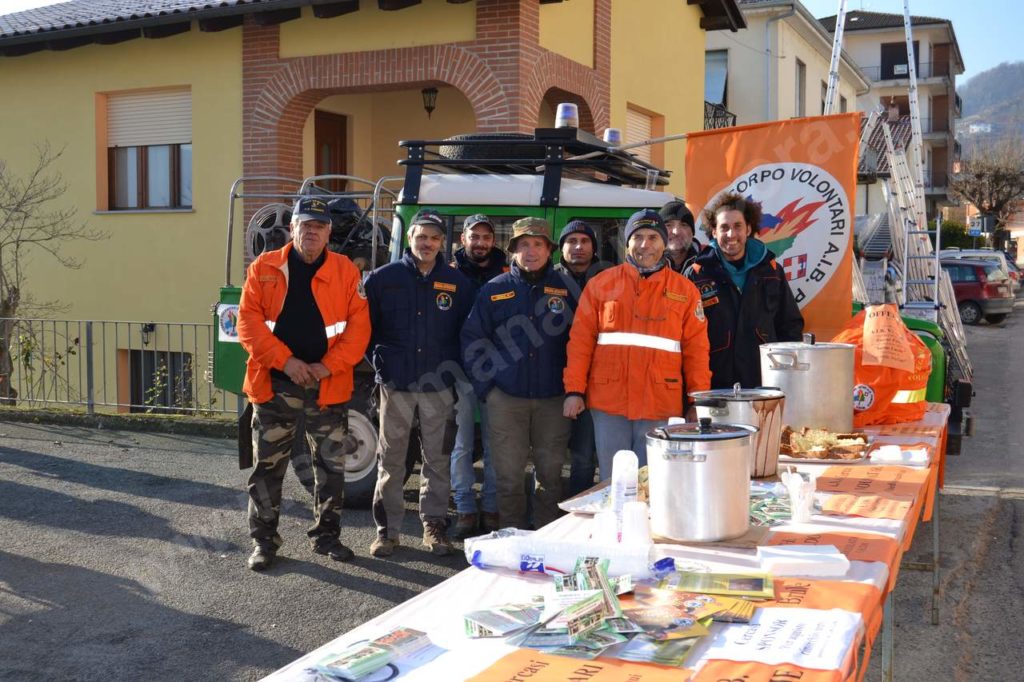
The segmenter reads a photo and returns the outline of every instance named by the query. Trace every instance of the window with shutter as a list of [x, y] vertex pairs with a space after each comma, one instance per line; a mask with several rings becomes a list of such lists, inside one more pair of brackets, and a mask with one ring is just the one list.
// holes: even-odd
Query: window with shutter
[[106, 123], [108, 167], [108, 202], [111, 210], [189, 208], [192, 204], [192, 112], [191, 91], [187, 88], [157, 90], [106, 94]]
[[[653, 123], [652, 116], [631, 107], [627, 107], [625, 143], [629, 144], [646, 140], [653, 138]], [[651, 154], [651, 145], [632, 148], [630, 152], [646, 162], [650, 163], [652, 159]]]

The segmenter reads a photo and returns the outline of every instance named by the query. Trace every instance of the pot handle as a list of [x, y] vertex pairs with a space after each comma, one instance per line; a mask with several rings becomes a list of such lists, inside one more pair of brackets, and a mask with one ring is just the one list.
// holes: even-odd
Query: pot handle
[[[767, 352], [767, 357], [771, 363], [770, 369], [775, 370], [798, 370], [805, 371], [809, 369], [810, 364], [798, 362], [796, 353], [786, 353], [778, 351]], [[788, 362], [781, 361], [780, 359], [787, 359]]]

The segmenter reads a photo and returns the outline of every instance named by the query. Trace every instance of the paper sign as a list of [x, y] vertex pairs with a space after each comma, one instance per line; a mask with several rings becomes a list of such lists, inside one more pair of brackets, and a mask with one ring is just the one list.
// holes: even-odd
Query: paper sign
[[869, 494], [885, 494], [901, 497], [916, 497], [927, 481], [930, 474], [928, 470], [897, 466], [874, 465], [870, 466], [847, 466], [830, 466], [817, 479], [817, 490], [821, 492]]
[[840, 682], [843, 678], [839, 670], [811, 670], [788, 664], [772, 665], [757, 663], [745, 663], [733, 661], [715, 661], [709, 662], [701, 668], [691, 680], [691, 682], [730, 682], [737, 680], [745, 682]]
[[850, 561], [870, 561], [881, 562], [891, 566], [898, 550], [898, 542], [886, 536], [852, 533], [834, 533], [830, 532], [806, 534], [782, 531], [772, 533], [766, 544], [770, 546], [775, 545], [835, 545]]
[[828, 497], [825, 501], [823, 509], [826, 514], [900, 520], [904, 519], [909, 513], [914, 501], [914, 497], [900, 497], [870, 494], [866, 495], [848, 494], [836, 494]]
[[863, 327], [862, 350], [862, 364], [866, 366], [884, 366], [912, 373], [915, 369], [914, 353], [905, 335], [908, 333], [895, 303], [866, 307]]
[[860, 614], [835, 609], [823, 610], [788, 608], [759, 608], [751, 622], [744, 625], [736, 624], [723, 627], [714, 635], [714, 639], [702, 655], [702, 659], [756, 662], [772, 665], [787, 664], [822, 670], [836, 670], [840, 669], [863, 623]]
[[775, 586], [776, 596], [774, 600], [759, 605], [763, 607], [829, 609], [833, 608], [860, 613], [868, 622], [881, 605], [881, 591], [873, 585], [859, 582], [830, 580], [813, 580], [802, 578], [776, 578]]
[[602, 659], [587, 661], [545, 654], [527, 649], [521, 649], [507, 655], [479, 674], [471, 678], [467, 682], [512, 682], [525, 679], [531, 682], [563, 682], [574, 679], [584, 679], [590, 682], [677, 682], [688, 679], [687, 670], [635, 663], [612, 659]]

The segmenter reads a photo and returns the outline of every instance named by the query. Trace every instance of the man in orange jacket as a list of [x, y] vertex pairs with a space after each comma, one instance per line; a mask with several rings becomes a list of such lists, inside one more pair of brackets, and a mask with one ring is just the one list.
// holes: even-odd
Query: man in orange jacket
[[243, 389], [253, 405], [255, 466], [248, 482], [248, 520], [254, 548], [247, 565], [255, 571], [269, 568], [282, 541], [277, 531], [282, 484], [295, 435], [298, 415], [305, 414], [305, 427], [314, 461], [314, 524], [307, 533], [314, 551], [339, 561], [349, 560], [354, 553], [340, 542], [340, 512], [344, 490], [344, 439], [347, 429], [347, 403], [353, 391], [353, 369], [361, 360], [371, 336], [368, 309], [359, 271], [347, 257], [326, 250], [332, 224], [325, 200], [309, 196], [296, 202], [291, 223], [292, 241], [281, 249], [263, 253], [250, 265], [240, 301], [238, 330], [240, 342], [249, 355]]
[[596, 275], [584, 289], [570, 333], [567, 365], [563, 373], [566, 393], [563, 415], [574, 419], [588, 407], [593, 417], [601, 481], [610, 478], [613, 455], [620, 450], [634, 450], [642, 466], [646, 464], [646, 431], [686, 412], [686, 394], [710, 388], [709, 344], [699, 292], [691, 282], [673, 270], [665, 256], [667, 233], [663, 220], [656, 211], [642, 210], [632, 215], [626, 224], [627, 262]]

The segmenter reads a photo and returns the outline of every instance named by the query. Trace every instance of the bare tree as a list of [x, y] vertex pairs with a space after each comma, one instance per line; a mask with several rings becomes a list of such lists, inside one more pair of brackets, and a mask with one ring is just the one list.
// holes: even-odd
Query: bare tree
[[996, 216], [997, 225], [994, 240], [997, 247], [1001, 247], [1007, 236], [1005, 224], [1012, 214], [1017, 201], [1024, 197], [1024, 142], [1018, 136], [980, 144], [963, 163], [961, 171], [953, 176], [949, 189], [953, 195], [975, 205], [981, 213]]
[[18, 397], [10, 381], [14, 366], [11, 349], [16, 327], [16, 318], [28, 308], [35, 310], [55, 308], [55, 302], [35, 302], [27, 290], [27, 264], [30, 257], [37, 254], [51, 258], [62, 268], [77, 269], [81, 265], [79, 261], [66, 253], [65, 248], [71, 242], [79, 240], [93, 241], [105, 238], [106, 234], [90, 229], [85, 223], [76, 221], [76, 209], [60, 205], [59, 200], [66, 192], [67, 186], [56, 166], [64, 150], [53, 151], [46, 143], [38, 146], [33, 168], [24, 176], [18, 175], [0, 158], [0, 402], [12, 402]]

